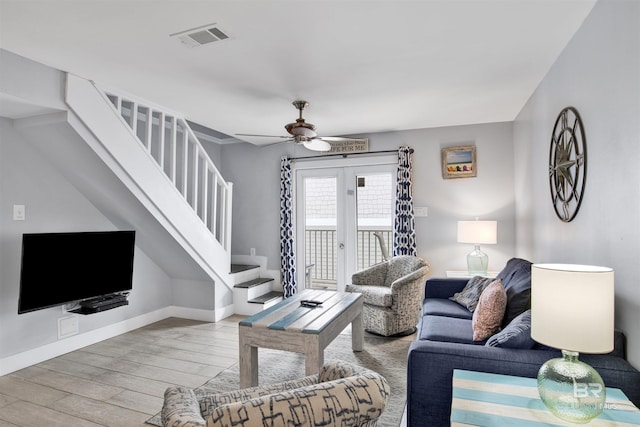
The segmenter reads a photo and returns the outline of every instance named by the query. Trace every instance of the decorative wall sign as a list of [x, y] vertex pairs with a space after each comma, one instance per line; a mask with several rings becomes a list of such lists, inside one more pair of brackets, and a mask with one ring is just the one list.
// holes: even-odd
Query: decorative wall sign
[[331, 149], [326, 153], [335, 154], [339, 154], [343, 153], [347, 154], [352, 153], [363, 153], [369, 151], [368, 144], [368, 138], [359, 139], [336, 141], [330, 141]]
[[559, 219], [568, 223], [574, 219], [581, 205], [585, 187], [587, 159], [586, 146], [586, 140], [582, 121], [576, 109], [572, 107], [566, 107], [561, 111], [556, 120], [551, 138], [549, 157], [549, 180], [551, 197], [554, 209]]
[[463, 147], [443, 148], [442, 151], [442, 174], [444, 179], [476, 177], [477, 176], [476, 167], [476, 146], [461, 146]]

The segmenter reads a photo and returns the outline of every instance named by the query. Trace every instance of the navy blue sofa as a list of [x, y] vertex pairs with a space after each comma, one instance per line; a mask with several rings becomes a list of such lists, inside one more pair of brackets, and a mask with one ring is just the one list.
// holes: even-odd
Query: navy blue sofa
[[[531, 348], [510, 348], [487, 346], [485, 341], [474, 342], [471, 323], [472, 313], [465, 307], [450, 299], [454, 294], [463, 290], [469, 279], [449, 278], [445, 279], [433, 278], [426, 281], [422, 316], [420, 321], [416, 340], [411, 344], [408, 355], [407, 382], [407, 423], [409, 427], [436, 426], [449, 426], [452, 396], [452, 375], [454, 369], [460, 369], [535, 378], [541, 365], [551, 358], [561, 357], [560, 351], [543, 346], [534, 342]], [[640, 407], [640, 373], [625, 360], [625, 338], [622, 333], [616, 332], [613, 352], [605, 355], [580, 354], [580, 359], [594, 367], [600, 373], [607, 387], [620, 388], [636, 406]], [[530, 300], [530, 262], [515, 258], [510, 260], [497, 277], [501, 279], [507, 292], [507, 308], [503, 322], [503, 328], [514, 318], [529, 308]]]

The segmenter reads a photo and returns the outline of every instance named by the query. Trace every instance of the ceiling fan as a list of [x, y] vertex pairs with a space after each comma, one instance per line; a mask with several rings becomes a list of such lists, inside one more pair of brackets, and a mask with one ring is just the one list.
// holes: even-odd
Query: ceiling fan
[[358, 141], [360, 139], [336, 137], [322, 137], [318, 136], [315, 130], [316, 126], [310, 123], [306, 122], [302, 116], [303, 110], [310, 104], [306, 101], [302, 100], [297, 100], [292, 103], [295, 108], [299, 110], [299, 116], [295, 121], [284, 126], [289, 135], [285, 136], [260, 135], [252, 134], [235, 134], [238, 136], [265, 137], [278, 138], [287, 139], [282, 142], [294, 141], [310, 150], [317, 151], [327, 151], [331, 150], [331, 146], [330, 142], [349, 141]]

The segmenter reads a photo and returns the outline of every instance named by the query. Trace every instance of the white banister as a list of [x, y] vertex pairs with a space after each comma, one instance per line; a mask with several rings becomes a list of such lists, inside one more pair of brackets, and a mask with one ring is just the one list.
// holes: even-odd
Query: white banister
[[170, 170], [170, 177], [174, 186], [176, 183], [176, 164], [177, 142], [177, 119], [174, 117], [172, 117], [172, 121], [171, 144], [171, 149], [170, 153], [171, 157]]
[[218, 178], [214, 173], [213, 178], [213, 191], [212, 198], [211, 202], [213, 203], [214, 207], [212, 211], [211, 218], [211, 229], [215, 236], [218, 232], [217, 223], [217, 217], [220, 211], [216, 208], [218, 201]]
[[151, 150], [152, 133], [153, 125], [152, 115], [152, 111], [151, 107], [146, 107], [147, 112], [145, 117], [146, 119], [145, 126], [146, 124], [145, 139], [143, 146], [144, 145], [148, 152], [152, 151]]
[[132, 110], [131, 119], [131, 126], [133, 131], [137, 136], [137, 132], [138, 112], [138, 106], [135, 102], [131, 102], [131, 112]]
[[[105, 90], [94, 84], [135, 137], [173, 185], [216, 239], [226, 250], [230, 252], [231, 210], [231, 198], [232, 184], [225, 181], [183, 116], [167, 109], [129, 95], [120, 94], [114, 90]], [[138, 135], [138, 127], [144, 125], [144, 139]], [[166, 155], [170, 156], [167, 166]], [[154, 136], [153, 128], [158, 130]]]

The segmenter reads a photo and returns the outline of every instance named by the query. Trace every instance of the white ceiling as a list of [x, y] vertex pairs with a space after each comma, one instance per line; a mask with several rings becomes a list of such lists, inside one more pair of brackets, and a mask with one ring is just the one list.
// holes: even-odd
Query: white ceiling
[[[0, 0], [0, 47], [51, 66], [115, 87], [183, 113], [188, 119], [227, 134], [244, 133], [285, 135], [284, 126], [298, 116], [291, 102], [298, 98], [311, 102], [304, 115], [307, 121], [317, 125], [320, 136], [331, 136], [513, 120], [594, 5], [595, 0], [339, 0], [265, 0], [259, 1], [169, 0]], [[230, 39], [194, 48], [185, 47], [168, 35], [213, 23], [229, 35]], [[272, 139], [254, 137], [250, 142], [267, 143]]]

